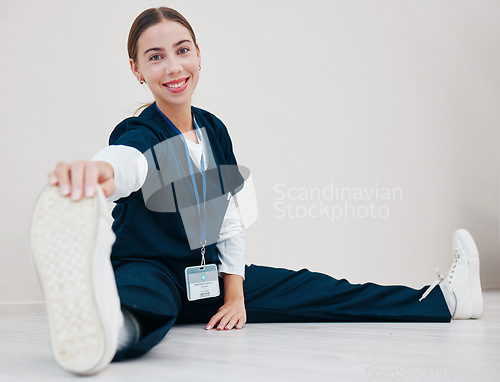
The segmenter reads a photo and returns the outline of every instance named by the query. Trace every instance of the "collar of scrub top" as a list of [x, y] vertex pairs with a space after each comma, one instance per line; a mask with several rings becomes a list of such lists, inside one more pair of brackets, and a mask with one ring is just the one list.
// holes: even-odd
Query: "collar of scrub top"
[[[206, 224], [205, 208], [206, 194], [206, 178], [204, 161], [203, 150], [201, 157], [201, 170], [203, 190], [203, 204], [202, 202], [203, 215], [201, 214], [200, 207], [200, 201], [193, 169], [188, 147], [186, 140], [184, 136], [172, 122], [162, 112], [155, 103], [156, 108], [160, 114], [168, 124], [168, 125], [172, 127], [177, 134], [181, 136], [185, 147], [190, 173], [196, 199], [199, 214], [200, 224], [200, 229], [201, 239], [200, 243], [202, 246], [202, 266], [204, 262], [204, 248], [206, 244], [206, 232], [205, 228]], [[202, 141], [199, 127], [193, 115], [194, 126], [201, 143]]]

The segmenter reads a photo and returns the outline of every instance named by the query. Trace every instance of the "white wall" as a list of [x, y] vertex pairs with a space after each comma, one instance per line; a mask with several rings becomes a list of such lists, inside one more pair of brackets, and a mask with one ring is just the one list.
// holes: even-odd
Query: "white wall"
[[[89, 158], [106, 143], [112, 128], [150, 97], [130, 73], [126, 51], [127, 32], [135, 16], [150, 6], [166, 5], [176, 8], [190, 20], [200, 41], [203, 68], [193, 104], [217, 114], [228, 126], [239, 162], [252, 170], [259, 204], [259, 219], [247, 231], [247, 262], [298, 269], [304, 267], [356, 282], [394, 283], [420, 287], [433, 281], [435, 266], [446, 272], [451, 260], [451, 234], [456, 227], [467, 227], [475, 237], [481, 254], [483, 286], [499, 288], [499, 233], [500, 107], [499, 1], [403, 1], [399, 0], [335, 1], [254, 1], [250, 2], [177, 0], [168, 2], [125, 0], [76, 2], [72, 1], [0, 0], [1, 89], [0, 116], [2, 150], [0, 303], [39, 302], [43, 300], [28, 254], [28, 230], [31, 211], [48, 173], [58, 160]], [[342, 200], [278, 200], [282, 190], [294, 194], [296, 188], [326, 190], [331, 184], [346, 188], [391, 188], [402, 194], [395, 200], [348, 201], [362, 213], [371, 202], [384, 217], [343, 217], [333, 221], [325, 216], [335, 207], [337, 212], [351, 213]], [[324, 217], [294, 216], [322, 205]], [[283, 214], [280, 202], [290, 203], [291, 213]]]

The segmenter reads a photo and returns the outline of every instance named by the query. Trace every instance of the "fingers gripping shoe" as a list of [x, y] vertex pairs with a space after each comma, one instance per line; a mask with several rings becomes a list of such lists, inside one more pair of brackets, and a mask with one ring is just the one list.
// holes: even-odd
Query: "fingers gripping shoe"
[[463, 319], [478, 318], [483, 315], [484, 309], [481, 284], [480, 281], [480, 271], [479, 254], [475, 243], [472, 237], [468, 231], [464, 229], [458, 229], [453, 236], [453, 252], [454, 260], [447, 274], [442, 276], [436, 268], [438, 279], [426, 291], [423, 295], [420, 300], [424, 299], [436, 285], [441, 284], [451, 292], [456, 297], [456, 306], [455, 311], [452, 316], [455, 319]]
[[69, 197], [62, 197], [57, 186], [47, 186], [39, 196], [32, 215], [30, 231], [31, 256], [42, 288], [46, 304], [52, 348], [56, 360], [61, 367], [75, 374], [88, 375], [96, 373], [108, 365], [116, 353], [119, 331], [123, 323], [123, 319], [113, 271], [110, 261], [111, 247], [116, 237], [111, 229], [111, 219], [106, 209], [106, 202], [102, 190], [98, 187], [96, 196], [75, 202]]

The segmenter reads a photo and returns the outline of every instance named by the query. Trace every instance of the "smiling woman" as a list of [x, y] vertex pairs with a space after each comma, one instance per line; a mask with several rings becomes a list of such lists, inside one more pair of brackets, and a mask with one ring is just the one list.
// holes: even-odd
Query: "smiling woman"
[[[128, 46], [131, 70], [139, 81], [146, 84], [156, 100], [138, 116], [126, 118], [111, 133], [108, 146], [97, 153], [90, 161], [60, 162], [49, 174], [49, 182], [36, 203], [31, 226], [31, 251], [46, 300], [53, 351], [59, 365], [72, 373], [88, 375], [100, 371], [111, 362], [143, 355], [160, 342], [175, 323], [203, 323], [206, 330], [240, 330], [247, 322], [376, 321], [448, 322], [452, 318], [479, 318], [483, 312], [478, 251], [470, 234], [465, 230], [456, 230], [453, 240], [453, 264], [449, 271], [430, 286], [418, 290], [403, 286], [384, 286], [371, 283], [356, 284], [305, 269], [299, 271], [244, 264], [245, 238], [238, 203], [239, 191], [246, 185], [237, 165], [229, 132], [221, 120], [209, 112], [191, 105], [191, 99], [199, 78], [201, 55], [192, 27], [178, 12], [169, 8], [153, 8], [141, 13], [131, 27]], [[106, 218], [105, 199], [116, 202], [112, 225]], [[147, 196], [157, 193], [161, 209], [148, 208]]]

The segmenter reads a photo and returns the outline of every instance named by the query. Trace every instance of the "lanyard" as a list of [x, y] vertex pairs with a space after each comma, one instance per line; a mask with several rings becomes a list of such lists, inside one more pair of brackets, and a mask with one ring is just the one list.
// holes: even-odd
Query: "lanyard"
[[[202, 149], [201, 162], [201, 170], [203, 189], [203, 220], [200, 208], [200, 201], [198, 193], [191, 160], [187, 143], [185, 138], [175, 125], [163, 114], [155, 103], [156, 108], [165, 120], [181, 137], [183, 141], [185, 147], [190, 173], [198, 208], [200, 224], [200, 229], [201, 239], [200, 244], [202, 245], [201, 249], [201, 253], [202, 257], [201, 267], [205, 267], [205, 257], [206, 235], [206, 229], [205, 231], [206, 223], [205, 205], [206, 195], [206, 178], [204, 160], [203, 151]], [[200, 131], [199, 127], [194, 117], [193, 117], [196, 133], [202, 143]]]

